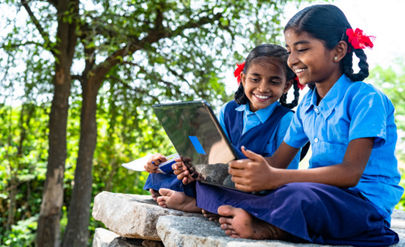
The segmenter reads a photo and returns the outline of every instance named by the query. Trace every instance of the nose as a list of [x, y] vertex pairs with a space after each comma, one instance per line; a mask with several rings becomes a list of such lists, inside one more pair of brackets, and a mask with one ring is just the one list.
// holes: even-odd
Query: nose
[[297, 58], [296, 53], [291, 51], [288, 57], [287, 63], [290, 68], [294, 67], [292, 66], [298, 63], [298, 59]]
[[263, 78], [260, 82], [259, 86], [258, 87], [259, 91], [262, 92], [266, 92], [268, 91], [268, 87], [266, 82]]

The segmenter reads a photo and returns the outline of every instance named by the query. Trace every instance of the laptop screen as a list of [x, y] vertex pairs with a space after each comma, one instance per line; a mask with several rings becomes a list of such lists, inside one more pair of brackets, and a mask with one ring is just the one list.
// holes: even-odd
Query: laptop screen
[[179, 155], [185, 160], [190, 160], [191, 164], [201, 176], [201, 181], [210, 183], [223, 185], [223, 179], [228, 176], [228, 169], [227, 163], [236, 159], [236, 155], [234, 151], [211, 109], [207, 102], [203, 101], [190, 101], [188, 102], [180, 102], [154, 105], [153, 109], [155, 113]]

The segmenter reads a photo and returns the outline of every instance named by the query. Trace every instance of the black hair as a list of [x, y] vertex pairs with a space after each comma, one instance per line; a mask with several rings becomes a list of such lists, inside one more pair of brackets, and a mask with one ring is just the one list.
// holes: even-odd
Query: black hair
[[[245, 61], [245, 65], [242, 73], [246, 73], [250, 65], [254, 59], [261, 57], [268, 57], [275, 58], [279, 59], [282, 64], [284, 65], [286, 73], [286, 77], [287, 81], [293, 80], [296, 76], [292, 70], [288, 67], [287, 63], [288, 55], [287, 50], [283, 47], [278, 45], [270, 44], [261, 44], [263, 45], [256, 46], [248, 55]], [[296, 79], [293, 83], [294, 91], [294, 100], [290, 103], [286, 103], [287, 94], [283, 94], [279, 101], [280, 101], [280, 104], [291, 109], [291, 108], [295, 107], [298, 103], [299, 95], [299, 90]], [[246, 104], [250, 102], [244, 92], [244, 88], [241, 82], [234, 96], [235, 100], [238, 104]]]
[[[289, 29], [293, 29], [296, 33], [306, 32], [313, 37], [324, 41], [326, 48], [332, 49], [337, 45], [339, 41], [345, 41], [348, 45], [348, 49], [346, 54], [340, 62], [341, 64], [342, 72], [353, 81], [361, 81], [368, 77], [369, 73], [369, 68], [366, 55], [362, 49], [354, 49], [352, 45], [348, 42], [348, 38], [346, 34], [346, 30], [351, 27], [344, 13], [336, 6], [328, 4], [322, 5], [315, 5], [304, 8], [293, 16], [288, 22], [284, 29], [284, 32]], [[359, 59], [358, 65], [360, 69], [358, 73], [354, 75], [353, 68], [353, 51]], [[312, 89], [315, 84], [309, 85]]]

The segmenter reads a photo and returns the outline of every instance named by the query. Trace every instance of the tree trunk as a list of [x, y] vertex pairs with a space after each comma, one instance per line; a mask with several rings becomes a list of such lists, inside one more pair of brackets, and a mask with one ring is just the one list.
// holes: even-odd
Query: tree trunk
[[37, 246], [46, 247], [54, 247], [59, 245], [60, 225], [60, 214], [63, 201], [63, 181], [65, 168], [66, 150], [66, 133], [68, 113], [68, 100], [70, 92], [70, 78], [69, 71], [61, 67], [57, 72], [55, 79], [55, 89], [51, 109], [49, 127], [49, 141], [48, 160], [46, 177], [39, 218], [36, 241]]
[[68, 222], [63, 240], [63, 246], [66, 247], [78, 246], [79, 247], [88, 245], [88, 241], [89, 235], [88, 230], [90, 214], [90, 205], [92, 197], [92, 164], [94, 151], [96, 147], [97, 133], [96, 115], [97, 103], [97, 97], [100, 81], [93, 77], [86, 81], [82, 85], [83, 93], [82, 98], [81, 121], [80, 137], [78, 158], [75, 172], [74, 185], [69, 211]]
[[78, 0], [58, 0], [56, 5], [58, 20], [58, 26], [56, 36], [57, 41], [55, 51], [53, 53], [55, 57], [55, 74], [53, 79], [54, 91], [49, 122], [49, 144], [47, 170], [45, 183], [38, 222], [38, 227], [36, 237], [36, 245], [42, 247], [55, 247], [60, 245], [60, 220], [61, 210], [63, 203], [63, 184], [65, 167], [65, 163], [67, 152], [66, 136], [69, 104], [68, 101], [70, 95], [71, 81], [70, 71], [73, 59], [74, 51], [76, 46], [77, 38], [75, 31], [76, 25], [75, 19], [69, 24], [63, 15], [70, 14], [77, 15], [78, 11]]

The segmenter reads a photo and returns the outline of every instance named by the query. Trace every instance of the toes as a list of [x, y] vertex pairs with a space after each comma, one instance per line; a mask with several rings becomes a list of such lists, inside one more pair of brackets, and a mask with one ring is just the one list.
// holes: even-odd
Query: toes
[[170, 196], [173, 192], [172, 190], [165, 188], [160, 188], [159, 190], [159, 194], [163, 196]]
[[217, 211], [218, 211], [218, 214], [222, 216], [230, 217], [235, 215], [234, 210], [235, 212], [235, 208], [231, 207], [233, 206], [226, 205], [222, 205], [224, 206], [220, 206]]

